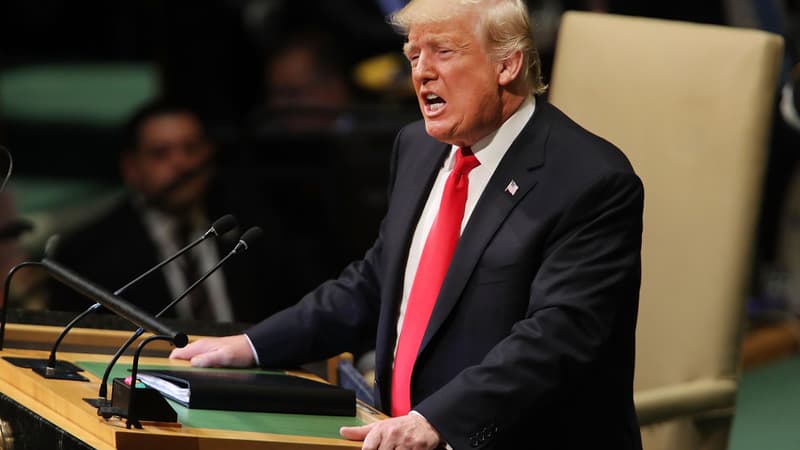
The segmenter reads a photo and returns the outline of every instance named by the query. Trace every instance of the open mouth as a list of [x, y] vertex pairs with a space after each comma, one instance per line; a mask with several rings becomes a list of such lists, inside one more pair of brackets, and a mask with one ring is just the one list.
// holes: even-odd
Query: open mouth
[[437, 95], [432, 93], [424, 95], [424, 101], [426, 108], [429, 112], [434, 113], [442, 109], [445, 105], [446, 101]]

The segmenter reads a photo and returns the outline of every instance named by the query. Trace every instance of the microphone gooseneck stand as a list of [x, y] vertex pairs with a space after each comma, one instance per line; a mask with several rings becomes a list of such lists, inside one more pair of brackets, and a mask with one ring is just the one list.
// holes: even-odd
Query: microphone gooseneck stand
[[10, 285], [13, 275], [20, 269], [24, 267], [35, 266], [41, 266], [41, 263], [36, 261], [30, 261], [26, 262], [23, 262], [16, 265], [9, 271], [4, 282], [2, 309], [0, 313], [0, 350], [3, 350], [5, 329], [7, 318], [7, 313], [10, 290]]
[[[141, 336], [145, 330], [140, 327], [131, 335], [127, 341], [120, 346], [110, 361], [105, 370], [99, 389], [97, 402], [99, 406], [106, 400], [107, 394], [107, 382], [113, 367], [117, 361], [137, 338]], [[200, 278], [187, 288], [158, 313], [153, 317], [158, 318], [173, 307], [177, 303], [184, 298], [201, 283], [211, 275], [231, 257], [236, 253], [230, 252], [213, 267]]]
[[[101, 303], [96, 302], [72, 319], [64, 328], [55, 341], [47, 360], [39, 360], [32, 358], [25, 362], [38, 373], [46, 378], [61, 379], [80, 381], [89, 381], [79, 373], [82, 369], [66, 361], [57, 361], [56, 354], [63, 339], [83, 318], [102, 307]], [[227, 214], [214, 221], [211, 227], [201, 236], [179, 250], [173, 255], [157, 264], [116, 290], [113, 295], [118, 296], [150, 275], [184, 254], [210, 237], [218, 237], [237, 227], [237, 220], [233, 215]]]
[[[43, 263], [35, 261], [29, 261], [20, 263], [13, 267], [9, 272], [4, 283], [4, 299], [0, 312], [0, 350], [2, 350], [5, 343], [4, 337], [7, 318], [8, 301], [10, 293], [10, 285], [14, 274], [21, 268], [35, 266], [42, 267]], [[84, 370], [68, 361], [55, 361], [55, 357], [51, 354], [52, 364], [52, 371], [57, 373], [61, 376], [48, 376], [48, 378], [53, 378], [68, 379], [78, 381], [87, 381], [89, 380], [78, 373]], [[18, 367], [32, 369], [38, 373], [42, 374], [47, 370], [46, 367], [50, 367], [49, 360], [40, 358], [20, 357], [4, 356], [3, 359]], [[60, 335], [58, 341], [62, 339], [64, 335]]]
[[159, 392], [151, 388], [137, 388], [138, 365], [141, 352], [146, 345], [155, 340], [164, 340], [172, 343], [177, 347], [183, 347], [188, 343], [188, 339], [178, 343], [172, 337], [164, 335], [154, 335], [146, 338], [138, 345], [134, 354], [129, 385], [124, 379], [115, 378], [112, 389], [112, 403], [98, 406], [97, 414], [107, 419], [113, 416], [126, 417], [126, 428], [130, 429], [132, 425], [139, 430], [143, 427], [138, 419], [163, 422], [177, 422], [177, 414]]
[[[134, 414], [135, 419], [173, 422], [178, 419], [173, 419], [174, 410], [166, 403], [158, 392], [149, 388], [135, 388], [139, 354], [146, 343], [161, 337], [153, 336], [146, 338], [137, 349], [134, 359], [130, 385], [118, 378], [113, 379], [111, 401], [107, 399], [107, 384], [112, 370], [117, 361], [135, 340], [143, 334], [144, 330], [141, 326], [132, 335], [116, 352], [106, 367], [99, 387], [98, 398], [94, 399], [83, 399], [88, 403], [98, 408], [98, 415], [107, 418], [115, 415], [128, 418], [128, 428], [132, 424], [138, 428], [142, 427], [137, 420], [131, 419], [133, 399], [137, 398], [137, 408]], [[248, 250], [250, 245], [261, 237], [263, 230], [258, 227], [252, 227], [243, 234], [235, 247], [200, 278], [194, 282], [153, 317], [158, 318], [173, 307], [217, 270], [229, 259], [233, 256]], [[187, 344], [183, 344], [175, 346], [181, 347]]]

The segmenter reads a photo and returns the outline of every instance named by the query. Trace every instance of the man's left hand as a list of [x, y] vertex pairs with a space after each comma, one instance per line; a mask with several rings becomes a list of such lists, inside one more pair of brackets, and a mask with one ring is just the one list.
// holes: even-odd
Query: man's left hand
[[405, 416], [388, 419], [363, 426], [353, 427], [342, 427], [339, 434], [344, 438], [350, 440], [363, 440], [362, 450], [379, 450], [401, 448], [405, 449], [432, 450], [438, 448], [441, 442], [439, 434], [422, 416], [415, 414], [410, 414]]

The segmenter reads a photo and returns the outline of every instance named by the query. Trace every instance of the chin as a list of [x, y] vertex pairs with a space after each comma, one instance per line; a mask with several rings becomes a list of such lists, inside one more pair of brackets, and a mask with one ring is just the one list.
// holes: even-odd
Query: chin
[[431, 123], [426, 120], [426, 131], [429, 135], [435, 139], [443, 142], [448, 143], [453, 140], [453, 136], [452, 129], [441, 125], [436, 123]]

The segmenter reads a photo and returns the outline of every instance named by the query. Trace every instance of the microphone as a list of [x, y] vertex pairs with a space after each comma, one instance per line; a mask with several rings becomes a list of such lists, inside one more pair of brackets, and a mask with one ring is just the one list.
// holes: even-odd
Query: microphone
[[177, 297], [173, 300], [158, 313], [154, 316], [157, 318], [169, 310], [185, 297], [197, 286], [204, 281], [219, 268], [230, 258], [235, 255], [246, 251], [254, 242], [258, 241], [263, 234], [263, 230], [259, 227], [255, 226], [244, 232], [235, 246], [235, 247], [216, 264], [200, 278], [193, 283], [188, 287]]
[[181, 348], [189, 342], [185, 333], [174, 331], [160, 322], [143, 310], [131, 303], [109, 292], [92, 282], [82, 277], [56, 262], [46, 258], [41, 261], [41, 265], [55, 278], [72, 289], [91, 299], [132, 323], [153, 333], [170, 337], [174, 345]]
[[[259, 227], [251, 227], [241, 236], [234, 248], [200, 278], [194, 282], [153, 317], [159, 317], [168, 311], [217, 270], [230, 258], [249, 249], [263, 234], [263, 230]], [[107, 382], [113, 367], [122, 355], [136, 339], [142, 335], [145, 330], [140, 326], [131, 336], [116, 352], [107, 366], [101, 381], [98, 394], [99, 399], [84, 399], [94, 406], [98, 407], [98, 414], [102, 416], [119, 415], [124, 408], [118, 406], [114, 406], [112, 397], [111, 406], [106, 398], [107, 394]], [[131, 380], [136, 380], [136, 372], [134, 371], [131, 376]], [[138, 356], [134, 361], [134, 369], [138, 366]]]
[[[11, 281], [15, 273], [21, 268], [35, 266], [41, 266], [41, 263], [37, 261], [24, 261], [12, 267], [8, 273], [4, 282], [3, 301], [0, 311], [0, 350], [3, 349], [6, 323]], [[44, 255], [47, 256], [54, 254], [59, 244], [60, 236], [56, 234], [49, 237], [45, 244]], [[28, 368], [34, 367], [31, 358], [14, 358], [18, 361], [13, 361], [8, 357], [3, 357], [19, 367]]]
[[114, 294], [118, 295], [130, 287], [134, 285], [155, 271], [179, 257], [199, 244], [209, 237], [218, 237], [237, 227], [237, 221], [233, 215], [227, 214], [216, 220], [209, 229], [201, 236], [181, 249], [170, 257], [156, 265], [114, 292]]
[[[156, 319], [168, 311], [195, 289], [201, 283], [222, 266], [229, 258], [246, 250], [262, 236], [263, 230], [258, 227], [252, 227], [245, 232], [233, 249], [199, 279], [186, 288], [185, 290], [154, 316]], [[133, 334], [117, 351], [112, 358], [104, 373], [100, 386], [99, 397], [106, 398], [107, 388], [106, 384], [112, 368], [116, 362], [127, 349], [145, 330], [139, 327]]]
[[[57, 361], [56, 354], [60, 344], [70, 330], [75, 326], [85, 317], [101, 307], [101, 303], [96, 302], [72, 319], [64, 328], [55, 341], [44, 369], [40, 368], [41, 360], [26, 361], [27, 365], [46, 378], [67, 379], [71, 380], [86, 381], [83, 376], [76, 374], [82, 369], [65, 361]], [[206, 232], [197, 239], [184, 247], [168, 258], [162, 261], [115, 291], [113, 295], [118, 296], [151, 274], [182, 255], [210, 237], [219, 237], [238, 226], [237, 221], [233, 215], [228, 214], [217, 219]], [[46, 256], [53, 253], [46, 251]], [[52, 244], [49, 240], [48, 245]]]
[[7, 148], [1, 145], [0, 146], [0, 192], [2, 192], [4, 188], [11, 175], [13, 167], [13, 160], [11, 155]]

